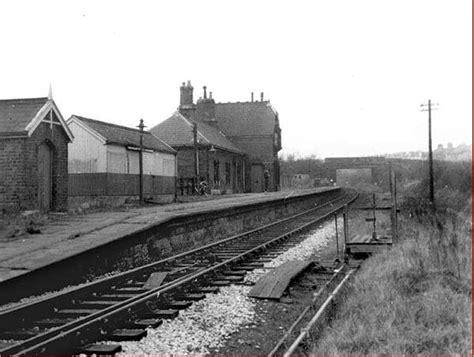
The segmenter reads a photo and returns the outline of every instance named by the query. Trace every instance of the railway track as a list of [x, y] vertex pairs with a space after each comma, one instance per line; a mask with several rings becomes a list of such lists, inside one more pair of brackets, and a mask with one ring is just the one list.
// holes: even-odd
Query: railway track
[[120, 345], [89, 344], [100, 340], [121, 341], [142, 338], [146, 333], [146, 327], [159, 325], [163, 318], [172, 318], [194, 301], [204, 298], [206, 293], [217, 291], [220, 286], [241, 282], [246, 272], [262, 266], [264, 262], [296, 243], [291, 241], [296, 234], [338, 211], [356, 198], [356, 193], [346, 192], [335, 199], [321, 204], [310, 210], [241, 234], [230, 237], [199, 248], [72, 289], [66, 292], [58, 294], [0, 312], [0, 355], [68, 354], [91, 353], [102, 354], [114, 354], [120, 350]]
[[334, 298], [357, 268], [349, 267], [346, 263], [334, 270], [323, 286], [314, 293], [311, 302], [299, 315], [270, 352], [267, 355], [267, 357], [273, 357], [277, 356], [290, 357], [294, 355], [304, 354], [303, 355], [311, 354], [311, 351], [304, 351], [304, 342], [311, 332], [315, 330]]

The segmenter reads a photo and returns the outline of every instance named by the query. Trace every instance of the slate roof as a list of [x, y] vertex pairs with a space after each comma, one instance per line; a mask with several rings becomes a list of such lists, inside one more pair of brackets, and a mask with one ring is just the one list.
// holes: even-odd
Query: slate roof
[[0, 134], [22, 134], [26, 133], [26, 127], [35, 117], [39, 111], [47, 102], [49, 98], [43, 97], [41, 98], [14, 99], [0, 100]]
[[150, 129], [150, 132], [162, 139], [172, 146], [189, 146], [194, 144], [193, 128], [193, 124], [197, 122], [198, 142], [202, 144], [213, 145], [218, 148], [240, 154], [244, 153], [234, 145], [231, 141], [227, 139], [223, 133], [213, 127], [203, 123], [194, 121], [185, 117], [180, 113], [177, 110], [172, 116], [161, 123]]
[[220, 103], [216, 103], [216, 118], [219, 124], [219, 128], [228, 136], [261, 135], [273, 135], [277, 121], [276, 117], [277, 113], [274, 108], [270, 105], [269, 101], [253, 102]]
[[[140, 147], [140, 130], [105, 122], [83, 117], [77, 115], [73, 115], [70, 120], [74, 117], [82, 122], [87, 126], [103, 137], [105, 138], [107, 144], [113, 144], [127, 146]], [[143, 148], [166, 153], [176, 153], [176, 151], [156, 136], [147, 131], [143, 131]]]

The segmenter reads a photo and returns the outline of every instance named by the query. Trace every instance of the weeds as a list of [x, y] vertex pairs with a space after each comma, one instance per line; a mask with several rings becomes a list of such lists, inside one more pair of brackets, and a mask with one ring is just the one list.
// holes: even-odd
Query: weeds
[[400, 221], [400, 234], [402, 241], [395, 245], [391, 251], [374, 256], [365, 263], [346, 291], [338, 300], [338, 308], [331, 324], [314, 348], [311, 354], [330, 355], [353, 354], [399, 354], [403, 355], [426, 354], [434, 355], [447, 354], [458, 354], [469, 355], [471, 348], [471, 288], [472, 284], [471, 269], [471, 199], [463, 192], [445, 186], [436, 196], [437, 210], [433, 212], [427, 202], [416, 196], [404, 202], [403, 209], [409, 214]]

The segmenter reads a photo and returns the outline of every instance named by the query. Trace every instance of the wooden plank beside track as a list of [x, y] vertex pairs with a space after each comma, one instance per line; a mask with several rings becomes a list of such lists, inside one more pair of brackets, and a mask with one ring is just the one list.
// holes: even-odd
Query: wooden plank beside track
[[280, 299], [280, 298], [292, 279], [310, 266], [315, 264], [315, 262], [309, 261], [293, 260], [295, 261], [289, 261], [274, 269], [272, 271], [260, 278], [251, 290], [248, 295], [252, 297], [264, 299]]

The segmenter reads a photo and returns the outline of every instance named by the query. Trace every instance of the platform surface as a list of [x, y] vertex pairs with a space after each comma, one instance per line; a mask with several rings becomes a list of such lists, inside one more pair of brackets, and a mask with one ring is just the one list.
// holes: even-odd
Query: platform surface
[[185, 215], [223, 210], [229, 208], [242, 206], [280, 199], [307, 195], [313, 193], [322, 192], [334, 189], [330, 187], [301, 190], [217, 196], [208, 196], [206, 200], [183, 203], [176, 203], [132, 208], [125, 211], [121, 210], [75, 215], [50, 215], [43, 225], [39, 227], [41, 234], [25, 234], [11, 238], [6, 237], [5, 231], [0, 232], [0, 282], [7, 280], [80, 253], [118, 239], [151, 226], [165, 222], [171, 218]]

